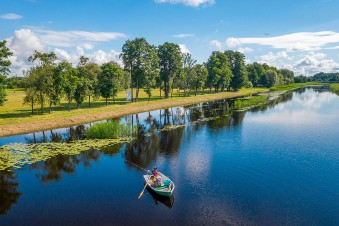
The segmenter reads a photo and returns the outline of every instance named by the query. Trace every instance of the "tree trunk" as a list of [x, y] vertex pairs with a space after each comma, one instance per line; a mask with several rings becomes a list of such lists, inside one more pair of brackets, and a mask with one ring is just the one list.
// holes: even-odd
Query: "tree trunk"
[[113, 99], [114, 105], [116, 103], [115, 98], [113, 95]]
[[132, 65], [130, 65], [131, 69], [130, 67], [130, 71], [131, 85], [131, 102], [133, 102], [133, 86], [132, 71]]
[[136, 81], [136, 102], [138, 102], [139, 89], [138, 78]]
[[196, 84], [195, 91], [195, 96], [197, 96], [197, 90], [198, 88]]
[[32, 115], [34, 115], [34, 103], [33, 98], [31, 102]]
[[133, 85], [131, 88], [131, 102], [133, 102]]
[[165, 98], [168, 98], [168, 89], [167, 82], [164, 82], [164, 86]]
[[68, 111], [72, 110], [70, 108], [71, 98], [69, 98], [68, 101]]
[[160, 86], [160, 99], [162, 99], [162, 92], [161, 83]]
[[40, 93], [41, 107], [41, 114], [43, 114], [44, 100], [42, 95]]
[[174, 83], [174, 79], [173, 78], [172, 83], [171, 95], [171, 99], [173, 97], [173, 93], [174, 85], [173, 87]]
[[77, 109], [80, 109], [80, 105], [81, 104], [77, 103]]
[[106, 106], [108, 106], [108, 98], [106, 96]]
[[210, 95], [212, 92], [212, 85], [210, 85]]
[[90, 108], [91, 107], [90, 103], [92, 103], [90, 101], [91, 95], [89, 95], [89, 103], [88, 107]]
[[51, 114], [51, 110], [52, 102], [50, 100], [49, 107], [49, 114]]

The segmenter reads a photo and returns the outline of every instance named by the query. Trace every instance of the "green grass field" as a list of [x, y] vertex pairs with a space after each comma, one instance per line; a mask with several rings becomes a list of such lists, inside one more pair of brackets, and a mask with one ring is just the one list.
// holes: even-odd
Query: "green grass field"
[[[129, 114], [164, 108], [175, 106], [184, 105], [220, 99], [231, 98], [249, 95], [259, 92], [267, 91], [267, 89], [258, 88], [242, 89], [236, 92], [227, 92], [208, 94], [210, 90], [205, 90], [204, 93], [199, 93], [195, 97], [193, 90], [188, 97], [183, 97], [183, 91], [175, 89], [173, 93], [173, 98], [164, 99], [160, 99], [160, 94], [158, 89], [153, 91], [153, 96], [148, 102], [148, 95], [142, 90], [140, 90], [139, 97], [139, 102], [131, 103], [126, 103], [126, 91], [121, 91], [115, 99], [116, 103], [114, 104], [111, 98], [107, 107], [104, 97], [91, 103], [91, 108], [88, 108], [88, 103], [84, 102], [78, 110], [76, 107], [76, 103], [72, 102], [71, 111], [68, 111], [68, 105], [66, 100], [62, 100], [59, 106], [53, 106], [51, 114], [48, 113], [48, 108], [46, 105], [44, 114], [31, 114], [31, 105], [23, 105], [23, 99], [26, 93], [21, 89], [7, 89], [7, 96], [8, 101], [0, 108], [0, 136], [4, 136], [8, 135], [61, 127], [80, 124], [107, 118], [111, 118]], [[40, 109], [40, 105], [35, 105], [35, 113]]]

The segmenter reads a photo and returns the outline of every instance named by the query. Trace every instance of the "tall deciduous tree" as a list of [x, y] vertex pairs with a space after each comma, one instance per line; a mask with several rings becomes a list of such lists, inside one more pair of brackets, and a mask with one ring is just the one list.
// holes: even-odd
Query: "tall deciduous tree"
[[195, 95], [197, 95], [198, 88], [199, 89], [203, 88], [203, 87], [207, 79], [208, 74], [208, 70], [201, 64], [195, 64], [193, 68], [193, 74], [191, 80], [191, 86], [194, 87], [195, 91]]
[[71, 101], [73, 100], [77, 85], [78, 75], [77, 77], [78, 71], [75, 67], [74, 69], [71, 64], [67, 62], [63, 62], [62, 68], [63, 78], [63, 89], [65, 96], [65, 97], [68, 102], [68, 109], [70, 112], [71, 108]]
[[170, 82], [174, 83], [173, 82], [174, 78], [181, 69], [182, 65], [181, 60], [183, 59], [182, 58], [179, 45], [172, 43], [165, 42], [164, 44], [159, 46], [158, 49], [159, 62], [160, 74], [161, 79], [164, 83], [164, 86], [165, 98], [169, 97], [170, 86]]
[[208, 71], [208, 75], [206, 83], [210, 88], [210, 93], [213, 86], [215, 87], [215, 91], [218, 92], [219, 88], [221, 87], [222, 91], [224, 88], [229, 88], [231, 79], [232, 79], [232, 73], [229, 60], [226, 54], [222, 52], [218, 51], [213, 51], [206, 64], [206, 67]]
[[2, 41], [0, 41], [0, 106], [3, 106], [4, 102], [7, 100], [6, 97], [7, 95], [5, 90], [4, 81], [6, 77], [6, 75], [10, 72], [9, 67], [11, 64], [11, 63], [8, 59], [9, 57], [13, 55], [13, 54], [10, 50], [6, 45], [6, 41], [4, 40]]
[[57, 95], [55, 90], [53, 77], [54, 75], [56, 56], [54, 52], [43, 53], [36, 51], [27, 59], [31, 62], [37, 62], [38, 64], [31, 72], [29, 75], [31, 83], [29, 88], [35, 88], [36, 92], [35, 93], [39, 96], [35, 99], [41, 104], [41, 114], [43, 114], [44, 103], [48, 100], [50, 101], [50, 109], [53, 101], [53, 95]]
[[136, 89], [136, 94], [135, 101], [138, 101], [139, 88], [143, 87], [147, 78], [147, 74], [152, 70], [156, 70], [156, 66], [158, 65], [158, 60], [156, 48], [148, 43], [145, 38], [137, 38], [133, 40], [127, 40], [122, 48], [122, 52], [120, 56], [123, 61], [125, 69], [129, 71], [131, 75], [131, 79], [132, 99], [133, 101], [133, 87], [137, 88]]
[[184, 74], [185, 82], [184, 96], [186, 96], [186, 93], [187, 89], [185, 88], [189, 88], [190, 83], [191, 85], [191, 80], [194, 72], [193, 68], [197, 61], [194, 59], [193, 59], [191, 54], [189, 53], [184, 53], [182, 56], [183, 74]]
[[229, 60], [233, 76], [230, 85], [232, 89], [237, 90], [243, 86], [245, 86], [244, 85], [248, 79], [247, 75], [247, 71], [245, 63], [245, 57], [242, 53], [229, 50], [224, 52], [227, 56]]
[[106, 107], [108, 104], [108, 98], [113, 97], [114, 101], [116, 96], [119, 89], [119, 79], [120, 81], [122, 76], [123, 78], [123, 71], [119, 64], [115, 62], [110, 62], [103, 64], [101, 67], [102, 71], [98, 78], [99, 82], [101, 95], [106, 99]]

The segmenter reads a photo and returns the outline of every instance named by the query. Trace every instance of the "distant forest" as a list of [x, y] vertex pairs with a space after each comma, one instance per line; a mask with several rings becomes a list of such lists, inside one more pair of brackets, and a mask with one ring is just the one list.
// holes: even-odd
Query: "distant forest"
[[305, 75], [296, 76], [294, 79], [295, 83], [300, 83], [316, 81], [323, 82], [339, 82], [339, 72], [335, 73], [327, 73], [321, 72], [311, 76], [303, 76]]

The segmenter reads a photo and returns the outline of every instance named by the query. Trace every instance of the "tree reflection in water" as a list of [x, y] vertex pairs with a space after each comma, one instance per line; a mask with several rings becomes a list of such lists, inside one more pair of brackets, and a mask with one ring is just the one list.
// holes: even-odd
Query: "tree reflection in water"
[[100, 150], [88, 150], [78, 155], [73, 156], [65, 155], [59, 155], [57, 156], [42, 162], [38, 162], [31, 165], [29, 169], [37, 170], [36, 177], [41, 180], [42, 183], [46, 183], [54, 181], [58, 181], [62, 180], [62, 174], [66, 173], [67, 174], [71, 174], [75, 173], [76, 169], [79, 164], [83, 164], [86, 167], [91, 167], [91, 163], [98, 161], [103, 154], [113, 156], [119, 152], [123, 144], [116, 144], [116, 145], [105, 147]]
[[16, 181], [17, 175], [17, 173], [10, 171], [0, 171], [0, 215], [5, 215], [10, 209], [13, 204], [17, 203], [18, 200], [21, 195], [21, 194], [18, 190], [18, 185], [20, 184]]

